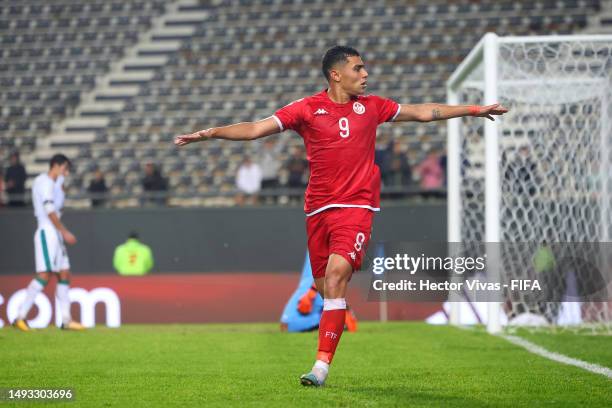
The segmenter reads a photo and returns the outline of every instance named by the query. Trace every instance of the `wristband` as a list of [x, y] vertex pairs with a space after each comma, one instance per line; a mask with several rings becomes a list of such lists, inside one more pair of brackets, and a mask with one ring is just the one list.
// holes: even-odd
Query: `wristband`
[[480, 112], [481, 107], [477, 105], [471, 105], [473, 106], [469, 106], [469, 113], [471, 116], [475, 116], [479, 114]]

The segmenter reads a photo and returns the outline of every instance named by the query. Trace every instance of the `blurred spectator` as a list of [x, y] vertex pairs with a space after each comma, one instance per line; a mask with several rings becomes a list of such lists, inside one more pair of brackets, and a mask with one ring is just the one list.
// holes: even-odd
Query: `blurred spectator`
[[303, 149], [300, 147], [295, 147], [291, 156], [286, 163], [286, 167], [288, 171], [288, 180], [287, 185], [291, 188], [305, 188], [308, 180], [308, 162], [304, 156]]
[[[90, 184], [88, 188], [88, 192], [94, 194], [98, 196], [107, 192], [108, 190], [105, 181], [104, 175], [101, 170], [97, 169], [95, 172], [94, 177], [90, 182]], [[99, 207], [104, 205], [106, 200], [101, 197], [92, 198], [91, 203], [92, 207]]]
[[420, 185], [421, 189], [426, 190], [422, 195], [425, 197], [441, 197], [440, 193], [435, 191], [443, 188], [444, 173], [440, 164], [440, 158], [438, 154], [435, 150], [431, 150], [427, 156], [414, 170], [419, 174], [420, 180]]
[[443, 184], [446, 188], [447, 184], [447, 156], [446, 152], [443, 152], [439, 159], [439, 163], [443, 173]]
[[4, 174], [3, 169], [0, 165], [0, 207], [3, 207], [5, 202], [4, 197]]
[[135, 276], [147, 274], [152, 268], [154, 264], [153, 255], [150, 247], [145, 244], [140, 242], [138, 234], [135, 232], [131, 232], [126, 242], [115, 248], [113, 259], [113, 264], [115, 269], [120, 275], [127, 276]]
[[25, 167], [21, 164], [18, 152], [13, 152], [10, 156], [10, 165], [7, 169], [4, 177], [6, 186], [5, 186], [9, 199], [8, 206], [21, 207], [25, 206], [25, 201], [24, 197], [25, 191], [25, 184], [27, 177]]
[[159, 169], [151, 163], [147, 163], [145, 166], [145, 176], [142, 182], [144, 191], [153, 197], [148, 197], [144, 202], [148, 203], [160, 205], [165, 205], [166, 201], [166, 197], [162, 193], [167, 191], [167, 181], [163, 178]]
[[261, 167], [262, 177], [261, 188], [262, 190], [269, 189], [273, 189], [279, 187], [279, 180], [278, 175], [281, 164], [278, 159], [279, 154], [283, 147], [283, 143], [276, 142], [272, 139], [267, 139], [264, 143], [263, 148], [259, 154], [260, 158], [259, 163]]
[[409, 187], [412, 181], [412, 172], [406, 154], [402, 150], [401, 144], [396, 139], [388, 145], [387, 150], [383, 157], [381, 172], [383, 182], [386, 187]]
[[379, 143], [376, 143], [375, 148], [375, 163], [381, 170], [381, 176], [382, 176], [384, 164], [386, 159], [386, 157], [388, 150], [389, 145], [386, 147]]
[[252, 161], [250, 157], [247, 156], [238, 170], [236, 178], [236, 186], [239, 191], [240, 192], [236, 198], [236, 203], [239, 205], [245, 205], [245, 196], [251, 204], [255, 204], [257, 200], [257, 193], [261, 190], [262, 184], [262, 171], [260, 166]]

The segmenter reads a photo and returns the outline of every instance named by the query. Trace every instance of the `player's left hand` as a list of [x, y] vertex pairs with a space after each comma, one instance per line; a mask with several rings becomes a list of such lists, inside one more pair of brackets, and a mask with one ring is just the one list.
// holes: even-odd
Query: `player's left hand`
[[500, 103], [484, 106], [476, 106], [472, 116], [479, 117], [484, 117], [492, 121], [496, 120], [492, 116], [500, 116], [508, 112], [508, 109], [502, 106]]
[[176, 136], [174, 140], [174, 144], [178, 146], [183, 146], [191, 143], [200, 141], [210, 139], [211, 135], [211, 129], [207, 129], [190, 134]]
[[198, 133], [198, 132], [190, 134], [176, 136], [174, 139], [174, 144], [178, 146], [182, 146], [199, 141], [201, 139]]

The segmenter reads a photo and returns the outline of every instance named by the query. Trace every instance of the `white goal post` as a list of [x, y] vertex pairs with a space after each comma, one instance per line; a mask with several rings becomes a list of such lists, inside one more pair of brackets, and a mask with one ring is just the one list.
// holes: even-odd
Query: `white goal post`
[[[612, 35], [593, 35], [502, 37], [489, 33], [484, 36], [447, 81], [447, 103], [485, 105], [500, 102], [511, 111], [492, 122], [483, 118], [456, 118], [448, 121], [447, 155], [448, 205], [448, 243], [487, 243], [487, 275], [492, 281], [522, 276], [525, 269], [534, 268], [527, 254], [515, 254], [511, 262], [503, 244], [519, 244], [540, 248], [552, 243], [609, 243], [612, 230], [611, 196], [612, 180], [611, 152], [612, 140]], [[565, 301], [568, 291], [595, 285], [611, 290], [609, 268], [603, 268], [603, 275], [585, 277], [583, 272], [556, 272], [546, 278], [552, 292], [550, 302], [533, 302], [525, 298], [511, 298], [501, 292], [499, 298], [486, 304], [486, 322], [489, 333], [499, 333], [505, 324], [522, 315], [537, 315], [550, 324], [563, 326], [567, 325], [602, 324], [610, 331], [612, 319], [612, 303], [609, 299]], [[450, 324], [462, 323], [461, 303], [470, 299], [450, 298]], [[602, 260], [599, 267], [611, 261]]]

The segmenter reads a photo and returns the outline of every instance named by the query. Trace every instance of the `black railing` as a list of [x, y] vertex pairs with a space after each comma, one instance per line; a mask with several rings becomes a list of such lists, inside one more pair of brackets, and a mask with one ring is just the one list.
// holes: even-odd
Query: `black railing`
[[[84, 192], [67, 195], [68, 204], [76, 202], [88, 202], [91, 206], [110, 207], [132, 207], [142, 205], [175, 206], [182, 206], [181, 201], [192, 199], [210, 200], [215, 199], [228, 199], [243, 196], [247, 197], [251, 196], [236, 189], [222, 191], [218, 190], [206, 192], [179, 192], [170, 190], [166, 191], [149, 191], [137, 193], [122, 192], [118, 193], [94, 193]], [[428, 199], [446, 199], [446, 189], [425, 190], [419, 187], [384, 187], [381, 192], [381, 200], [390, 200], [415, 199], [421, 198]], [[270, 204], [283, 205], [301, 203], [305, 190], [304, 188], [271, 188], [259, 190], [255, 195], [262, 204]], [[31, 207], [31, 192], [22, 195], [8, 194], [0, 195], [0, 206], [11, 207], [10, 202], [23, 202], [25, 206]], [[82, 203], [76, 207], [86, 207], [88, 204]], [[233, 205], [229, 204], [217, 203], [216, 205]], [[131, 200], [131, 203], [124, 203]]]

